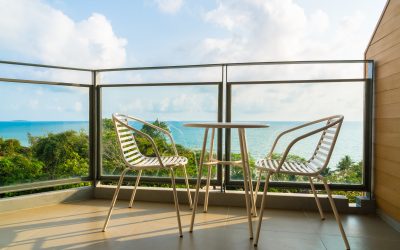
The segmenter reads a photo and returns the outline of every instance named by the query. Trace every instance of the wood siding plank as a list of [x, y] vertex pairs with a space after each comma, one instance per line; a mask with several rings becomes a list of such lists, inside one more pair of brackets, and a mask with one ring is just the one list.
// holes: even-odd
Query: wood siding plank
[[389, 49], [375, 55], [373, 57], [375, 61], [375, 66], [377, 67], [381, 67], [385, 65], [385, 64], [397, 59], [400, 58], [400, 42]]
[[373, 44], [377, 42], [382, 39], [385, 39], [385, 37], [396, 29], [400, 27], [400, 15], [399, 10], [394, 10], [395, 7], [399, 8], [399, 6], [389, 6], [390, 8], [390, 12], [385, 13], [384, 18], [382, 19], [379, 27], [375, 34], [374, 38], [371, 44]]
[[384, 199], [378, 196], [377, 195], [376, 200], [378, 207], [379, 208], [385, 212], [387, 214], [393, 218], [399, 221], [400, 221], [400, 218], [399, 207], [397, 207]]
[[379, 92], [393, 89], [400, 88], [400, 72], [398, 73], [397, 73], [388, 77], [380, 78], [376, 77], [376, 92]]
[[394, 119], [375, 119], [375, 128], [376, 132], [396, 133], [400, 133], [400, 118], [396, 118]]
[[379, 169], [378, 170], [392, 175], [398, 179], [400, 178], [400, 163], [387, 160], [383, 158], [377, 157], [375, 159], [375, 169]]
[[398, 89], [393, 89], [389, 91], [385, 91], [376, 93], [375, 105], [378, 106], [389, 104], [399, 103], [400, 101], [400, 88], [396, 88]]
[[381, 158], [385, 159], [398, 163], [400, 163], [400, 148], [394, 147], [386, 146], [375, 144], [375, 156]]
[[400, 59], [395, 59], [385, 64], [384, 66], [380, 67], [376, 67], [376, 77], [378, 78], [382, 78], [386, 77], [399, 73], [400, 63]]
[[390, 104], [377, 106], [375, 110], [376, 114], [376, 118], [400, 118], [400, 103], [393, 103], [395, 104]]
[[375, 135], [375, 142], [377, 145], [381, 145], [386, 146], [396, 147], [400, 148], [400, 133], [393, 133], [377, 132]]
[[370, 45], [369, 46], [366, 53], [366, 58], [371, 59], [376, 55], [382, 53], [387, 50], [395, 46], [399, 43], [400, 43], [400, 29], [397, 29], [385, 37], [385, 39], [382, 39], [378, 41], [374, 44]]

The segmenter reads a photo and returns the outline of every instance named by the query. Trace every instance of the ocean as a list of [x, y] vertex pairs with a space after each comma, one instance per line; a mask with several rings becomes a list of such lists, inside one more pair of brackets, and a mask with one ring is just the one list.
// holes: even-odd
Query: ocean
[[[28, 133], [34, 136], [46, 135], [48, 133], [57, 133], [69, 130], [83, 131], [88, 132], [89, 125], [87, 121], [4, 121], [0, 123], [0, 137], [7, 139], [13, 138], [19, 140], [23, 146], [29, 146]], [[363, 126], [362, 122], [344, 122], [334, 151], [329, 165], [333, 170], [342, 157], [348, 155], [355, 161], [361, 161], [363, 154]], [[247, 142], [250, 155], [255, 158], [264, 157], [269, 151], [276, 136], [282, 131], [302, 123], [302, 122], [281, 121], [277, 122], [267, 122], [269, 128], [259, 129], [247, 129]], [[192, 149], [200, 149], [202, 144], [204, 130], [202, 129], [184, 127], [184, 121], [169, 121], [167, 122], [176, 143]], [[313, 136], [293, 148], [291, 153], [301, 156], [308, 159], [313, 151], [319, 136]], [[300, 131], [282, 138], [276, 149], [276, 152], [282, 152], [290, 141], [303, 132]], [[232, 130], [232, 152], [240, 153], [237, 131]]]

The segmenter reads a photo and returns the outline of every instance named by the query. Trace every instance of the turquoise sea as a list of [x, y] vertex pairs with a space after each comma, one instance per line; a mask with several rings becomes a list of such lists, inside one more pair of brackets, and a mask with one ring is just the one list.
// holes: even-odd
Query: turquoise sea
[[[0, 123], [0, 137], [7, 139], [11, 138], [18, 139], [23, 145], [28, 146], [28, 133], [34, 136], [44, 135], [48, 133], [56, 133], [68, 130], [84, 131], [88, 132], [89, 125], [87, 121], [6, 121]], [[355, 161], [361, 161], [363, 152], [363, 126], [362, 122], [344, 122], [329, 166], [333, 168], [343, 156], [348, 155]], [[264, 157], [269, 150], [276, 136], [282, 131], [286, 129], [302, 123], [302, 122], [281, 121], [266, 122], [270, 127], [263, 129], [247, 129], [247, 141], [250, 154], [255, 158]], [[202, 144], [203, 134], [203, 129], [190, 128], [184, 127], [184, 121], [167, 121], [168, 125], [172, 133], [176, 143], [194, 149], [200, 149]], [[292, 153], [298, 155], [309, 158], [314, 149], [318, 136], [314, 136], [297, 145], [293, 148]], [[278, 144], [276, 152], [282, 152], [287, 144], [298, 135], [302, 134], [302, 130], [289, 136], [282, 138], [282, 143]], [[237, 131], [232, 130], [232, 152], [239, 153], [239, 148]]]

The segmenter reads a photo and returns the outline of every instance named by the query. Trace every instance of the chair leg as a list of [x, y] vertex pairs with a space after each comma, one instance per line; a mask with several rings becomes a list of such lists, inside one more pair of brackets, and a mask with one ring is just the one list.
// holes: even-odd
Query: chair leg
[[248, 187], [249, 185], [251, 196], [250, 194], [252, 206], [251, 209], [251, 214], [255, 217], [257, 217], [257, 213], [255, 197], [253, 189], [252, 178], [252, 174], [251, 176], [250, 169], [248, 173], [249, 182]]
[[183, 166], [185, 181], [187, 192], [189, 204], [189, 205], [191, 209], [193, 205], [192, 201], [192, 197], [191, 196], [189, 183], [186, 169], [186, 165]]
[[328, 198], [334, 214], [335, 216], [336, 221], [339, 227], [341, 234], [342, 237], [346, 247], [346, 249], [350, 249], [349, 243], [342, 225], [340, 217], [336, 208], [336, 206], [332, 197], [330, 189], [325, 178], [321, 176], [317, 177], [322, 180], [328, 196]]
[[136, 193], [138, 187], [142, 172], [142, 170], [140, 170], [136, 178], [135, 186], [133, 191], [129, 205], [129, 208], [132, 208], [134, 200]]
[[263, 211], [264, 213], [266, 199], [268, 186], [269, 182], [269, 177], [270, 179], [271, 173], [268, 171], [267, 170], [265, 184], [262, 198], [260, 210], [259, 215], [258, 225], [254, 242], [254, 246], [257, 246], [259, 238], [260, 231], [263, 217]]
[[180, 237], [183, 237], [182, 229], [181, 224], [180, 213], [179, 209], [179, 205], [176, 188], [175, 179], [174, 171], [171, 167], [170, 171], [171, 175], [171, 181], [173, 189], [173, 193], [175, 206], [176, 210], [178, 224], [179, 232]]
[[208, 134], [208, 128], [205, 128], [204, 136], [203, 140], [202, 149], [200, 156], [200, 158], [198, 168], [198, 174], [197, 178], [196, 187], [195, 193], [193, 206], [191, 220], [189, 232], [193, 233], [193, 230], [195, 218], [197, 206], [199, 194], [199, 191], [201, 183], [201, 177], [204, 159], [205, 152], [206, 150], [206, 146]]
[[257, 198], [258, 193], [260, 185], [262, 175], [262, 171], [260, 169], [259, 172], [256, 185], [254, 195], [254, 204], [256, 204]]
[[211, 165], [208, 165], [208, 170], [206, 184], [206, 188], [204, 204], [204, 208], [203, 212], [206, 213], [207, 213], [208, 207], [209, 191], [211, 175]]
[[125, 168], [121, 174], [116, 190], [115, 190], [113, 198], [111, 204], [106, 220], [104, 224], [103, 229], [102, 231], [105, 232], [109, 221], [112, 213], [112, 211], [115, 205], [121, 185], [122, 185], [123, 179], [127, 171], [131, 169], [127, 168], [126, 169]]
[[308, 176], [311, 187], [312, 190], [315, 198], [318, 209], [320, 214], [321, 220], [324, 220], [325, 219], [319, 199], [316, 192], [315, 187], [312, 181], [312, 177], [310, 176]]

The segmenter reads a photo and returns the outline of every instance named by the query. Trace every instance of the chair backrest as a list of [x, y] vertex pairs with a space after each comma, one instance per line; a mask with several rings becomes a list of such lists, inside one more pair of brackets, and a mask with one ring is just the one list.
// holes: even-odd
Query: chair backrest
[[128, 121], [133, 119], [125, 115], [116, 113], [112, 115], [112, 116], [120, 147], [123, 158], [126, 164], [131, 165], [135, 165], [143, 161], [146, 158], [142, 154], [139, 149], [134, 135], [135, 129], [129, 125]]
[[341, 115], [337, 115], [326, 118], [326, 124], [323, 128], [322, 133], [315, 150], [312, 156], [308, 161], [311, 167], [315, 168], [318, 172], [322, 172], [327, 166], [329, 162], [339, 134], [343, 121], [344, 117]]

